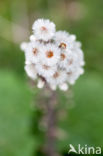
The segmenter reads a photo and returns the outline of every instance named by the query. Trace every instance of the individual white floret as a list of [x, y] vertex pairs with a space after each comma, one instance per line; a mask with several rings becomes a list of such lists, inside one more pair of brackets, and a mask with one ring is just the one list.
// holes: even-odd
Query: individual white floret
[[35, 80], [37, 77], [37, 72], [35, 68], [35, 65], [33, 64], [29, 64], [31, 65], [25, 65], [25, 70], [27, 74], [31, 79]]
[[65, 31], [57, 31], [55, 34], [55, 39], [59, 41], [61, 41], [63, 38], [64, 40], [67, 39], [69, 37], [69, 33]]
[[35, 21], [32, 27], [33, 31], [35, 35], [36, 39], [41, 40], [47, 41], [53, 38], [55, 34], [55, 24], [49, 20], [39, 19]]
[[62, 70], [59, 70], [55, 72], [52, 77], [48, 78], [47, 81], [49, 83], [51, 84], [49, 85], [59, 85], [63, 83], [67, 80], [67, 73], [66, 72]]
[[62, 83], [64, 84], [60, 84], [59, 87], [61, 90], [66, 91], [68, 90], [68, 86], [67, 83]]
[[78, 65], [79, 67], [79, 63], [77, 55], [74, 53], [70, 53], [68, 56], [67, 60], [67, 64], [65, 68], [67, 72], [72, 71], [74, 71], [77, 67]]
[[32, 45], [29, 41], [26, 45], [24, 50], [25, 54], [25, 64], [32, 64], [33, 63], [32, 60]]
[[76, 38], [75, 35], [69, 35], [67, 32], [63, 31], [57, 31], [55, 34], [55, 40], [59, 48], [64, 49], [68, 49], [66, 48], [71, 49], [73, 45], [73, 40], [74, 42]]
[[77, 41], [76, 40], [73, 44], [72, 51], [74, 53], [77, 55], [79, 64], [82, 66], [86, 65], [85, 64], [84, 60], [84, 56], [83, 52], [81, 48], [81, 43]]
[[41, 54], [42, 44], [40, 44], [40, 43], [36, 41], [32, 43], [32, 62], [36, 64], [40, 62], [42, 58], [41, 59]]
[[59, 67], [62, 69], [67, 68], [68, 64], [68, 58], [70, 54], [68, 54], [72, 52], [69, 50], [61, 50], [60, 57]]
[[25, 53], [25, 64], [32, 64], [33, 63], [32, 60], [32, 54], [31, 56], [32, 52], [32, 43], [30, 42], [23, 42], [20, 47], [21, 47], [21, 51], [22, 49]]
[[41, 45], [37, 42], [36, 41], [33, 43], [30, 42], [27, 47], [25, 51], [25, 63], [28, 64], [34, 63], [35, 64], [39, 62], [40, 60], [40, 55], [41, 57], [40, 52]]
[[81, 48], [82, 44], [80, 43], [82, 42], [76, 41], [73, 43], [75, 48]]
[[59, 62], [59, 66], [62, 70], [62, 68], [66, 70], [68, 72], [74, 70], [75, 70], [76, 67], [79, 66], [78, 57], [77, 55], [69, 50], [70, 51], [66, 51], [63, 53], [62, 51], [61, 56], [61, 61]]
[[72, 85], [74, 85], [76, 80], [80, 77], [79, 76], [83, 74], [84, 72], [83, 68], [77, 68], [76, 70], [72, 72], [68, 72], [68, 82]]
[[76, 49], [72, 52], [75, 52], [76, 56], [77, 54], [79, 64], [80, 66], [84, 66], [85, 64], [84, 60], [84, 56], [83, 52], [79, 47], [78, 49], [74, 48]]
[[52, 44], [48, 44], [44, 46], [41, 48], [41, 60], [42, 64], [48, 65], [49, 66], [53, 66], [57, 64], [60, 58], [60, 52], [59, 48]]
[[44, 87], [45, 82], [43, 80], [39, 79], [38, 82], [37, 87], [41, 89], [42, 88]]
[[50, 77], [54, 76], [53, 75], [57, 69], [57, 67], [55, 66], [48, 66], [44, 64], [36, 64], [36, 66], [35, 67], [39, 75], [45, 77], [45, 78]]

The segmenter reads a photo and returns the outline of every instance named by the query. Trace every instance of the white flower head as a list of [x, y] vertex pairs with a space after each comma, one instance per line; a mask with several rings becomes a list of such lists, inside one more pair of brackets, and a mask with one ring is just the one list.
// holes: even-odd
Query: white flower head
[[43, 40], [47, 41], [52, 39], [54, 37], [55, 33], [55, 25], [52, 21], [51, 23], [50, 20], [38, 19], [39, 20], [35, 21], [32, 27], [34, 34], [35, 32], [35, 37], [39, 40]]
[[30, 36], [30, 40], [28, 43], [24, 42], [21, 44], [21, 48], [24, 52], [25, 56], [25, 70], [27, 74], [30, 78], [34, 80], [36, 79], [38, 80], [37, 87], [39, 88], [43, 88], [46, 82], [48, 84], [52, 90], [56, 90], [58, 88], [64, 91], [68, 90], [68, 84], [72, 86], [79, 77], [81, 75], [85, 72], [84, 71], [83, 67], [85, 63], [84, 61], [84, 57], [83, 52], [81, 48], [81, 43], [77, 41], [76, 40], [76, 36], [70, 34], [65, 31], [58, 31], [56, 32], [55, 28], [55, 24], [49, 20], [41, 19], [39, 19], [34, 22], [32, 29], [33, 27], [33, 35]]

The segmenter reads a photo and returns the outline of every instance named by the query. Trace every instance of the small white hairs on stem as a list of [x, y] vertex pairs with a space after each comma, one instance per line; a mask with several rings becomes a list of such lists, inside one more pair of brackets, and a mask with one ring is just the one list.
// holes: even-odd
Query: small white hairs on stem
[[25, 53], [25, 70], [27, 74], [30, 78], [34, 80], [38, 79], [37, 87], [39, 88], [43, 88], [46, 82], [47, 83], [48, 83], [51, 89], [55, 91], [58, 86], [61, 90], [65, 91], [68, 90], [68, 86], [74, 84], [75, 82], [84, 71], [83, 68], [84, 64], [84, 58], [83, 53], [81, 47], [81, 43], [77, 41], [76, 42], [76, 37], [75, 35], [71, 35], [65, 31], [57, 31], [56, 33], [55, 25], [54, 23], [47, 19], [48, 20], [43, 19], [39, 19], [34, 22], [34, 23], [32, 27], [33, 31], [33, 35], [30, 36], [30, 41], [27, 43], [25, 42], [21, 44], [21, 48]]

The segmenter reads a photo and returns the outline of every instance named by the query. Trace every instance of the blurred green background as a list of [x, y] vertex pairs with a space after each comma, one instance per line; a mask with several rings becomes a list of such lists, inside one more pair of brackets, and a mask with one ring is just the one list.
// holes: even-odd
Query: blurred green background
[[76, 146], [79, 144], [83, 145], [87, 144], [89, 146], [99, 146], [103, 148], [103, 0], [23, 0], [21, 1], [17, 0], [0, 0], [0, 156], [41, 156], [40, 150], [43, 140], [43, 136], [44, 130], [39, 127], [38, 123], [40, 119], [40, 113], [35, 106], [35, 103], [37, 103], [37, 98], [36, 98], [40, 91], [35, 88], [30, 88], [27, 79], [26, 75], [24, 71], [24, 53], [20, 49], [20, 43], [23, 41], [28, 41], [29, 36], [32, 32], [31, 28], [34, 21], [38, 18], [48, 18], [55, 22], [57, 26], [57, 30], [61, 29], [77, 35], [77, 40], [81, 41], [83, 46], [82, 47], [84, 52], [86, 65], [85, 66], [85, 74], [78, 79], [76, 83], [68, 93], [57, 92], [60, 96], [59, 103], [60, 107], [60, 111], [59, 130], [58, 129], [59, 138], [57, 144], [58, 151], [64, 156], [68, 155], [68, 148], [70, 143]]

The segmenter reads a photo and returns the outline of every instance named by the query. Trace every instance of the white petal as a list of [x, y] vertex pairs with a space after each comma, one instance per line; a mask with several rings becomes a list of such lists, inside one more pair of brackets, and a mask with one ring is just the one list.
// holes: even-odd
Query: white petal
[[43, 82], [45, 81], [39, 80], [37, 86], [37, 87], [41, 89], [42, 88], [43, 88], [45, 83]]
[[34, 35], [31, 35], [30, 37], [30, 41], [32, 41], [32, 42], [36, 41], [36, 39]]

